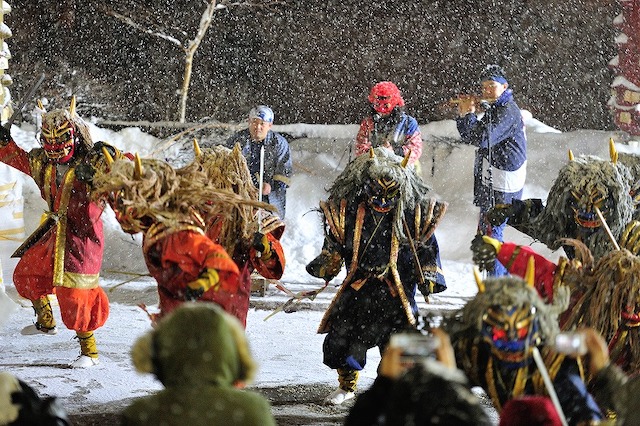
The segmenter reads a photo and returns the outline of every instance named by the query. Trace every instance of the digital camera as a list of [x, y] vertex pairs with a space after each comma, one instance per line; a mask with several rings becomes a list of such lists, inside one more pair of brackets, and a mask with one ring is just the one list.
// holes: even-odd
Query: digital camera
[[427, 358], [435, 358], [435, 351], [439, 345], [439, 340], [436, 336], [417, 333], [404, 333], [393, 334], [390, 338], [389, 346], [402, 349], [401, 358], [401, 362], [404, 364], [413, 364]]
[[585, 340], [585, 334], [578, 332], [574, 332], [570, 333], [560, 333], [556, 335], [555, 342], [555, 347], [556, 351], [566, 354], [575, 355], [585, 355], [587, 352], [587, 348]]

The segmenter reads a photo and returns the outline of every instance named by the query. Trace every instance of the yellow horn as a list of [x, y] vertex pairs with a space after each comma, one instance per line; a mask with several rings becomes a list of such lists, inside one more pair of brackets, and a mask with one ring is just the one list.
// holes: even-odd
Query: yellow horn
[[615, 164], [617, 163], [618, 157], [618, 153], [615, 147], [615, 144], [613, 138], [610, 138], [609, 143], [609, 150], [611, 161]]
[[69, 110], [70, 114], [72, 117], [76, 115], [76, 99], [75, 95], [73, 96], [72, 96], [70, 105]]
[[575, 158], [573, 153], [571, 149], [569, 149], [568, 154], [569, 161], [574, 161]]
[[528, 285], [533, 288], [535, 284], [535, 259], [532, 255], [528, 260], [524, 278]]
[[477, 266], [473, 266], [473, 272], [474, 276], [478, 289], [479, 293], [481, 293], [485, 292], [486, 287], [481, 277], [480, 272]]
[[135, 155], [135, 165], [134, 174], [133, 178], [137, 180], [141, 179], [143, 175], [143, 169], [140, 157], [139, 156], [137, 152]]
[[374, 158], [376, 157], [373, 147], [370, 147], [369, 154], [370, 158]]
[[401, 163], [401, 167], [404, 168], [406, 167], [409, 161], [409, 159], [411, 155], [412, 151], [409, 149], [406, 154], [402, 162]]
[[115, 160], [114, 159], [106, 148], [103, 145], [102, 150], [102, 152], [108, 166], [111, 167]]
[[193, 144], [194, 152], [196, 157], [200, 157], [202, 154], [202, 152], [197, 141], [198, 140], [194, 138]]

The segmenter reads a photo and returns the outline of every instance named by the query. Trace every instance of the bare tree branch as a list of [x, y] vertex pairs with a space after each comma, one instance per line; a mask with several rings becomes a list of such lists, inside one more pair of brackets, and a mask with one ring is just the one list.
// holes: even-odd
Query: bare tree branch
[[[195, 53], [205, 37], [207, 32], [213, 21], [213, 16], [216, 11], [233, 7], [245, 7], [269, 9], [273, 7], [286, 4], [285, 0], [264, 1], [260, 2], [248, 1], [205, 0], [206, 7], [202, 13], [195, 36], [189, 40], [181, 40], [167, 33], [168, 29], [173, 27], [169, 21], [163, 27], [150, 21], [157, 19], [144, 8], [140, 10], [129, 10], [129, 15], [139, 13], [138, 18], [144, 18], [145, 23], [125, 15], [111, 8], [101, 4], [97, 6], [102, 12], [117, 19], [124, 24], [144, 33], [167, 41], [181, 48], [185, 54], [182, 86], [180, 92], [180, 97], [178, 110], [179, 122], [184, 123], [186, 119], [186, 109]], [[172, 28], [178, 32], [187, 37], [184, 30], [177, 28]]]
[[197, 49], [201, 43], [207, 31], [211, 24], [213, 15], [216, 9], [217, 1], [215, 0], [211, 0], [211, 1], [203, 12], [200, 21], [197, 33], [193, 40], [190, 40], [185, 48], [185, 67], [183, 75], [183, 82], [181, 91], [179, 111], [179, 122], [184, 123], [186, 119], [186, 108], [193, 65], [193, 58]]
[[145, 27], [145, 25], [139, 23], [128, 17], [123, 15], [112, 9], [106, 8], [102, 8], [104, 12], [108, 15], [113, 17], [119, 20], [127, 25], [132, 27], [144, 33], [160, 38], [178, 46], [184, 49], [182, 42], [174, 37], [164, 33], [159, 30], [154, 30], [150, 28]]

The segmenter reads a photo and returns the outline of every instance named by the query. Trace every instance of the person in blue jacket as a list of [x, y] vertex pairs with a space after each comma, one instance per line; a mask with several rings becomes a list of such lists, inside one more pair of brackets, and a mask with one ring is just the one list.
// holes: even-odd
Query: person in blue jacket
[[262, 201], [267, 202], [277, 208], [277, 213], [284, 221], [286, 209], [286, 191], [289, 186], [292, 173], [292, 163], [288, 141], [280, 134], [271, 130], [274, 119], [274, 112], [269, 106], [260, 105], [251, 109], [249, 116], [249, 128], [235, 133], [224, 145], [231, 149], [239, 142], [243, 155], [246, 159], [251, 173], [254, 185], [260, 189], [260, 176], [261, 148], [264, 147], [264, 158], [262, 188]]
[[[485, 111], [483, 116], [476, 115], [476, 97], [469, 95], [461, 95], [458, 102], [458, 116], [455, 121], [463, 143], [477, 147], [474, 168], [474, 204], [480, 208], [478, 234], [487, 235], [502, 242], [506, 221], [497, 226], [492, 226], [487, 219], [487, 211], [497, 204], [509, 204], [515, 199], [521, 199], [526, 177], [526, 166], [527, 162], [525, 129], [520, 109], [514, 100], [513, 92], [509, 87], [504, 71], [499, 65], [487, 65], [481, 74], [480, 78], [483, 99], [479, 102]], [[496, 262], [490, 274], [496, 276], [506, 275], [506, 271], [502, 265]]]

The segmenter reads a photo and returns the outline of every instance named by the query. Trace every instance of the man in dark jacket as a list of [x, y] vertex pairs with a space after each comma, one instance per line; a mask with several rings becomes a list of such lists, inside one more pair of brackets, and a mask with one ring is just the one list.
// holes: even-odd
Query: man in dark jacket
[[[262, 201], [267, 202], [275, 206], [278, 214], [283, 221], [285, 217], [286, 197], [286, 191], [289, 186], [292, 173], [292, 163], [289, 144], [285, 138], [280, 134], [271, 130], [275, 116], [271, 108], [264, 105], [260, 105], [251, 109], [249, 116], [249, 128], [236, 133], [224, 145], [231, 149], [239, 142], [242, 152], [248, 163], [254, 185], [262, 192]], [[262, 181], [260, 183], [261, 157], [262, 147], [264, 147], [264, 155], [262, 167], [263, 172]]]
[[[520, 109], [513, 99], [513, 93], [509, 86], [502, 68], [497, 65], [489, 65], [483, 71], [480, 78], [483, 98], [480, 102], [485, 111], [480, 119], [476, 114], [476, 99], [469, 95], [461, 96], [458, 103], [459, 116], [455, 121], [463, 143], [477, 147], [474, 168], [474, 204], [481, 208], [477, 233], [490, 236], [502, 242], [506, 221], [497, 226], [490, 226], [486, 216], [487, 211], [496, 204], [509, 204], [514, 199], [521, 199], [526, 176], [526, 138], [523, 120]], [[490, 273], [497, 276], [506, 275], [506, 269], [497, 262]]]

